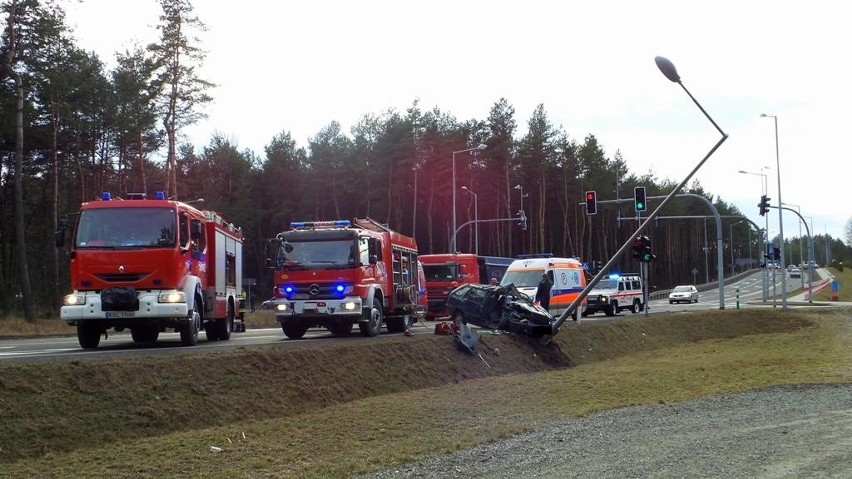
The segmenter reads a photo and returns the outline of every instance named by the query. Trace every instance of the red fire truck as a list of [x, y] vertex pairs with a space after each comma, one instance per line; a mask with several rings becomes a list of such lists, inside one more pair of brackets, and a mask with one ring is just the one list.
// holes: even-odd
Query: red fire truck
[[[70, 261], [71, 292], [64, 299], [60, 317], [70, 325], [75, 325], [80, 345], [85, 349], [95, 349], [111, 327], [116, 331], [130, 330], [133, 341], [139, 343], [156, 341], [160, 332], [172, 328], [180, 333], [181, 343], [185, 346], [196, 345], [199, 329], [203, 328], [208, 340], [228, 340], [233, 330], [244, 330], [240, 308], [242, 299], [242, 231], [213, 211], [200, 211], [189, 204], [166, 199], [162, 191], [152, 199], [143, 194], [132, 194], [126, 199], [115, 198], [104, 192], [99, 200], [83, 203], [71, 226]], [[64, 248], [66, 228], [70, 225], [66, 216], [56, 234], [56, 246]]]
[[324, 327], [335, 335], [348, 335], [357, 323], [363, 336], [377, 336], [384, 322], [389, 332], [406, 332], [417, 318], [419, 294], [421, 290], [416, 240], [393, 231], [370, 218], [365, 219], [304, 222], [293, 222], [290, 229], [267, 241], [266, 256], [268, 266], [274, 269], [274, 298], [264, 306], [273, 309], [285, 335], [292, 339], [301, 339], [310, 327]]

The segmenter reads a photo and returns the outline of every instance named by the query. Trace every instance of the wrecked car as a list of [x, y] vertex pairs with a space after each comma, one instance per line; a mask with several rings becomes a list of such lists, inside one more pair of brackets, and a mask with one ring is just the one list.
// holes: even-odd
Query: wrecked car
[[552, 325], [555, 320], [545, 309], [538, 305], [527, 295], [519, 291], [512, 283], [505, 285], [493, 285], [465, 284], [454, 289], [448, 296], [446, 307], [452, 321], [458, 324], [472, 324], [481, 328], [501, 330], [538, 336], [552, 334]]

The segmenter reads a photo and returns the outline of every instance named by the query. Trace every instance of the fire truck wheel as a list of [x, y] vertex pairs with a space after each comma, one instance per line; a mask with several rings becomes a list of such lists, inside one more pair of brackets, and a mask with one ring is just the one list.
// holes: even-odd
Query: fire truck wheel
[[282, 330], [286, 337], [290, 339], [300, 339], [304, 336], [307, 331], [308, 327], [307, 325], [301, 322], [297, 321], [288, 321], [282, 323]]
[[206, 337], [208, 341], [217, 341], [219, 338], [219, 333], [217, 325], [215, 321], [209, 321], [204, 324], [204, 329]]
[[226, 318], [222, 319], [217, 319], [215, 323], [218, 330], [218, 339], [225, 341], [229, 340], [234, 327], [234, 322], [235, 312], [233, 303], [228, 302]]
[[391, 318], [387, 318], [385, 322], [389, 333], [400, 333], [405, 331], [410, 328], [412, 322], [410, 315], [403, 315], [405, 316]]
[[80, 346], [84, 349], [94, 349], [98, 347], [102, 331], [99, 325], [93, 321], [82, 321], [77, 324], [77, 333]]
[[380, 332], [383, 320], [382, 305], [378, 299], [374, 299], [373, 304], [371, 309], [365, 312], [365, 317], [366, 321], [358, 323], [362, 335], [370, 337], [377, 336]]
[[353, 326], [352, 322], [342, 322], [340, 323], [335, 323], [329, 324], [327, 328], [333, 335], [338, 336], [350, 336]]
[[[198, 325], [200, 321], [200, 316], [197, 310], [193, 310], [190, 320], [182, 324], [179, 330], [182, 346], [193, 346], [197, 344], [198, 336]], [[200, 302], [196, 302], [196, 304], [200, 304]]]
[[131, 336], [134, 343], [156, 342], [159, 334], [158, 330], [152, 327], [144, 326], [137, 327], [131, 327]]

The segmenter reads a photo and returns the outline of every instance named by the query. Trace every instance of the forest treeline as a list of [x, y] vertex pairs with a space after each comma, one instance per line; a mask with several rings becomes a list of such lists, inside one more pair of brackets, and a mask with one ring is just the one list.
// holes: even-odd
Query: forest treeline
[[[520, 134], [511, 102], [497, 98], [486, 119], [461, 120], [437, 107], [424, 110], [416, 99], [407, 110], [366, 113], [348, 133], [332, 120], [300, 147], [284, 125], [261, 152], [242, 150], [225, 136], [214, 135], [205, 146], [181, 142], [181, 130], [201, 119], [214, 84], [195, 75], [206, 54], [195, 34], [205, 29], [188, 0], [161, 0], [160, 41], [116, 54], [112, 70], [96, 55], [78, 47], [59, 4], [35, 0], [7, 0], [2, 3], [5, 25], [0, 46], [0, 132], [3, 141], [0, 213], [0, 313], [25, 315], [28, 319], [57, 314], [60, 298], [68, 289], [67, 253], [54, 245], [54, 232], [61, 218], [106, 190], [118, 197], [161, 190], [180, 200], [205, 199], [199, 208], [215, 210], [242, 229], [246, 238], [244, 277], [257, 279], [260, 297], [271, 290], [271, 273], [264, 268], [263, 243], [294, 221], [371, 217], [417, 239], [421, 254], [448, 252], [452, 235], [453, 171], [456, 179], [457, 226], [479, 218], [478, 250], [482, 255], [505, 256], [545, 252], [591, 262], [608, 260], [638, 227], [632, 201], [599, 205], [597, 215], [585, 214], [584, 191], [595, 190], [599, 200], [631, 199], [634, 186], [645, 186], [649, 197], [667, 195], [677, 184], [648, 173], [636, 175], [618, 151], [609, 156], [594, 134], [576, 140], [550, 122], [544, 105], [539, 105], [526, 121], [526, 133]], [[727, 274], [761, 257], [756, 228], [733, 206], [694, 183], [683, 191], [710, 199], [723, 219], [723, 251], [718, 251], [714, 219], [659, 220], [648, 228], [657, 258], [650, 266], [650, 283], [661, 287], [716, 279], [717, 255], [723, 254]], [[662, 216], [712, 216], [702, 200], [685, 196], [669, 203]], [[840, 239], [815, 236], [816, 259], [849, 257], [849, 249]], [[475, 252], [476, 229], [469, 225], [458, 232], [458, 251]], [[619, 260], [618, 271], [638, 272], [638, 265], [629, 254]], [[800, 240], [791, 238], [786, 241], [790, 258], [799, 259]], [[522, 207], [528, 220], [525, 231], [514, 219]]]

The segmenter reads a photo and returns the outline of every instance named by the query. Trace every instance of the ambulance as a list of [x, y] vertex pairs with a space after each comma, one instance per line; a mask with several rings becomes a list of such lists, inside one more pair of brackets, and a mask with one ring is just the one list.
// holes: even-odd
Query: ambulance
[[[559, 317], [580, 294], [587, 284], [584, 270], [581, 262], [573, 258], [539, 257], [518, 259], [512, 262], [507, 269], [500, 283], [501, 285], [514, 284], [518, 290], [531, 298], [535, 298], [538, 285], [543, 273], [547, 274], [552, 283], [551, 296], [549, 307], [550, 314]], [[585, 299], [578, 307], [579, 313], [584, 315], [586, 308]], [[573, 320], [578, 320], [578, 312], [576, 309], [572, 315]]]

